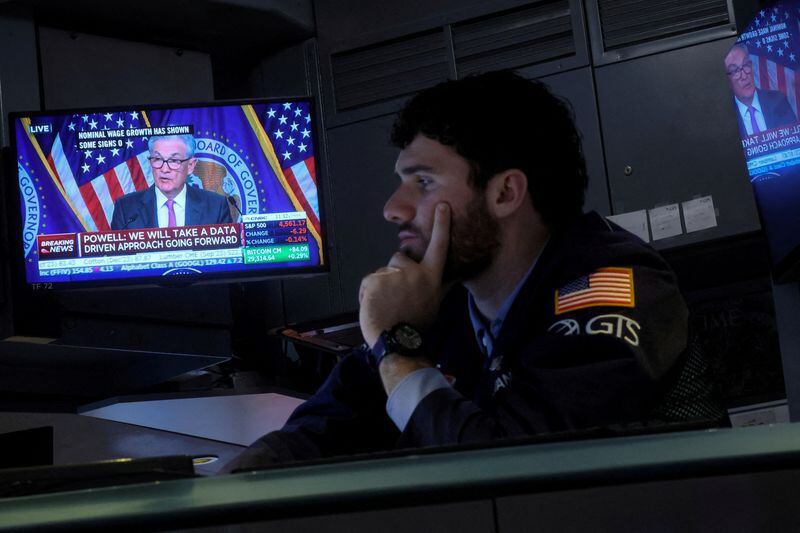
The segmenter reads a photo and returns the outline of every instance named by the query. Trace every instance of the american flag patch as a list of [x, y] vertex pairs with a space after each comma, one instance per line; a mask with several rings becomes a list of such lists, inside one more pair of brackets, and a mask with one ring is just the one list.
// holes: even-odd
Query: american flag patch
[[579, 309], [598, 306], [635, 307], [633, 272], [632, 268], [614, 267], [605, 267], [597, 270], [589, 275], [583, 276], [567, 284], [555, 292], [555, 311], [556, 315]]

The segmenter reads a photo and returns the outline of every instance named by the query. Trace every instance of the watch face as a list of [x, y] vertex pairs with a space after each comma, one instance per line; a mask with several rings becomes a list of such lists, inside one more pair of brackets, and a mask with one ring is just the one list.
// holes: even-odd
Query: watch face
[[422, 336], [413, 328], [406, 324], [401, 324], [394, 332], [394, 336], [397, 342], [404, 348], [410, 350], [415, 350], [420, 348], [422, 344]]

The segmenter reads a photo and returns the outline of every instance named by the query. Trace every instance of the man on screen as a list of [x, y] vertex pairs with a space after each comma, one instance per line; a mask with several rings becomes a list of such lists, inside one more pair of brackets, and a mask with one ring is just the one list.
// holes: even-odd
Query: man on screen
[[342, 359], [316, 394], [294, 412], [283, 428], [259, 439], [226, 469], [254, 468], [271, 463], [397, 448], [456, 444], [644, 421], [716, 417], [721, 414], [708, 399], [699, 356], [687, 349], [687, 310], [670, 269], [657, 253], [636, 237], [594, 213], [581, 213], [587, 176], [579, 138], [568, 107], [542, 85], [509, 72], [496, 72], [444, 83], [420, 93], [407, 104], [395, 123], [392, 140], [401, 150], [395, 166], [400, 184], [384, 206], [384, 217], [398, 227], [399, 249], [386, 266], [365, 277], [360, 288], [360, 325], [367, 345]]
[[155, 184], [148, 189], [127, 194], [116, 200], [111, 225], [112, 230], [212, 224], [233, 222], [226, 198], [220, 194], [185, 185], [187, 178], [193, 171], [196, 165], [195, 152], [195, 141], [192, 135], [175, 135], [171, 136], [153, 136], [148, 140], [149, 158]]
[[754, 66], [746, 46], [742, 44], [735, 44], [728, 53], [724, 60], [726, 72], [734, 95], [734, 100], [738, 111], [737, 120], [741, 136], [752, 135], [771, 129], [794, 124], [797, 119], [784, 93], [778, 91], [766, 89], [756, 89], [753, 71]]

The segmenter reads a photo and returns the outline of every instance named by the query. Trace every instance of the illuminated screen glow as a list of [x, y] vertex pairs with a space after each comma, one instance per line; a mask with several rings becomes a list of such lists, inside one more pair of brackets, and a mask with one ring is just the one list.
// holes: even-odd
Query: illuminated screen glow
[[[190, 106], [121, 108], [70, 112], [47, 112], [12, 115], [21, 210], [21, 240], [28, 283], [112, 282], [116, 280], [158, 282], [173, 274], [194, 279], [232, 275], [256, 276], [321, 271], [326, 261], [315, 155], [313, 103], [308, 97], [289, 100]], [[176, 197], [178, 216], [172, 221], [162, 203], [162, 221], [159, 225], [157, 187], [163, 191], [156, 166], [161, 163], [164, 171], [173, 164], [185, 178], [185, 195]], [[181, 148], [194, 141], [195, 149], [191, 159], [169, 154], [152, 162], [147, 141], [175, 140], [174, 135], [192, 136], [179, 141]]]
[[731, 102], [735, 112], [748, 172], [771, 253], [775, 272], [779, 278], [796, 262], [800, 246], [800, 127], [798, 112], [800, 101], [800, 1], [786, 0], [759, 10], [724, 57], [724, 71], [732, 92]]

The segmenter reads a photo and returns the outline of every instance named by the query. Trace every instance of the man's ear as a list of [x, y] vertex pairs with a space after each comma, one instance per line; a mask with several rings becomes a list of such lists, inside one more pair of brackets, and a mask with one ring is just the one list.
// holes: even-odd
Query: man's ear
[[486, 194], [487, 202], [489, 210], [498, 218], [504, 218], [518, 211], [521, 206], [529, 199], [528, 186], [528, 180], [526, 174], [518, 169], [508, 169], [497, 174], [492, 177], [487, 185]]

